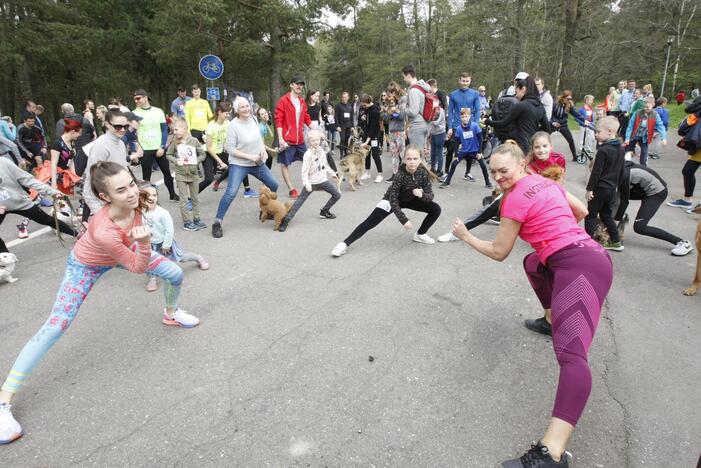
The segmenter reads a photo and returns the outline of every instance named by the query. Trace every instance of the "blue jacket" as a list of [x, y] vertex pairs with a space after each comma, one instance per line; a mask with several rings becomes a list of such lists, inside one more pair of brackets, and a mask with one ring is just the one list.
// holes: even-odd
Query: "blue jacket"
[[477, 153], [481, 152], [482, 148], [481, 128], [478, 123], [471, 121], [468, 126], [459, 125], [456, 129], [453, 138], [460, 144], [458, 151], [459, 154], [473, 153]]
[[447, 122], [450, 129], [456, 129], [461, 126], [460, 112], [462, 108], [471, 108], [471, 118], [472, 122], [479, 123], [480, 115], [480, 108], [479, 93], [471, 88], [464, 89], [459, 88], [450, 93], [450, 97]]
[[666, 108], [662, 107], [656, 107], [655, 110], [659, 116], [662, 122], [665, 129], [666, 130], [670, 129], [669, 128], [669, 112]]

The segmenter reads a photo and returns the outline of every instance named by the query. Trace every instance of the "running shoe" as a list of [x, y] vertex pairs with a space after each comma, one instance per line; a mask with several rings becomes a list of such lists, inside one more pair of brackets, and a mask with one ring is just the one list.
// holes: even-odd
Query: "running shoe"
[[547, 447], [543, 446], [540, 441], [535, 445], [531, 445], [531, 449], [527, 451], [524, 455], [519, 458], [502, 462], [502, 468], [568, 468], [569, 466], [568, 462], [571, 457], [570, 453], [566, 451], [562, 454], [560, 461], [556, 462], [551, 456]]
[[199, 229], [196, 224], [192, 221], [188, 221], [184, 223], [183, 228], [184, 230], [189, 231], [196, 231]]
[[383, 180], [383, 176], [382, 174], [378, 174], [374, 181], [376, 183], [381, 183]]
[[212, 236], [215, 238], [221, 238], [223, 235], [223, 231], [220, 222], [215, 221], [212, 226]]
[[425, 244], [430, 245], [435, 244], [435, 240], [432, 238], [427, 234], [421, 234], [415, 233], [413, 237], [413, 241], [416, 242]]
[[180, 197], [176, 194], [175, 194], [171, 196], [170, 199], [171, 202], [178, 202], [180, 201]]
[[164, 309], [163, 319], [162, 320], [165, 325], [169, 326], [173, 326], [185, 328], [192, 328], [198, 326], [200, 322], [198, 318], [194, 316], [179, 308], [178, 308], [175, 313], [171, 318]]
[[299, 196], [299, 195], [298, 191], [294, 188], [293, 188], [289, 191], [289, 195], [291, 199], [296, 200]]
[[443, 182], [441, 182], [441, 184], [439, 186], [440, 189], [450, 188], [450, 183], [446, 181]]
[[158, 288], [158, 278], [156, 277], [151, 277], [148, 282], [146, 286], [147, 293], [148, 292], [155, 292]]
[[25, 239], [29, 237], [28, 228], [28, 221], [23, 221], [23, 222], [17, 225], [16, 225], [18, 229], [18, 238], [21, 239]]
[[0, 444], [8, 444], [22, 437], [23, 433], [21, 426], [15, 419], [12, 414], [10, 404], [0, 403]]
[[545, 317], [543, 317], [536, 319], [526, 319], [524, 323], [528, 329], [541, 334], [552, 336], [552, 328], [550, 323], [548, 323]]
[[446, 243], [459, 240], [452, 232], [449, 232], [443, 235], [442, 235], [437, 238], [438, 242], [445, 243]]
[[323, 219], [335, 219], [336, 217], [336, 215], [327, 210], [320, 210], [320, 218]]
[[40, 206], [45, 207], [49, 207], [53, 206], [53, 200], [52, 200], [48, 198], [40, 197], [40, 201], [39, 202]]
[[668, 202], [667, 201], [667, 205], [673, 207], [683, 208], [690, 209], [692, 206], [692, 202], [684, 200], [685, 199], [679, 199]]
[[278, 229], [279, 232], [285, 232], [289, 224], [290, 220], [286, 217], [284, 217], [279, 226]]
[[249, 188], [249, 189], [244, 191], [244, 198], [258, 198], [260, 194], [258, 192], [254, 190]]
[[660, 156], [656, 154], [650, 154], [649, 157], [651, 159], [656, 160], [660, 159]]
[[205, 229], [208, 227], [200, 218], [195, 218], [192, 223], [195, 225], [196, 229], [196, 230], [200, 230]]
[[691, 214], [697, 213], [701, 213], [701, 203], [697, 203], [697, 204], [685, 211], [688, 213]]
[[607, 241], [603, 246], [605, 249], [620, 252], [624, 250], [624, 247], [621, 241], [615, 242]]
[[339, 257], [346, 253], [347, 249], [347, 245], [343, 242], [339, 242], [333, 249], [332, 248], [331, 255], [335, 257]]
[[694, 249], [690, 241], [686, 240], [680, 240], [671, 251], [671, 254], [675, 256], [683, 256], [689, 253], [694, 250]]
[[472, 175], [468, 173], [469, 174], [464, 174], [466, 175], [462, 178], [465, 180], [467, 180], [471, 182], [475, 182], [476, 180]]
[[393, 183], [394, 178], [394, 174], [391, 176], [387, 179], [386, 178], [386, 183], [390, 184]]
[[494, 187], [491, 183], [487, 183], [486, 185], [485, 183], [485, 188], [492, 190]]
[[361, 177], [360, 180], [362, 181], [369, 180], [371, 177], [369, 172], [365, 172]]

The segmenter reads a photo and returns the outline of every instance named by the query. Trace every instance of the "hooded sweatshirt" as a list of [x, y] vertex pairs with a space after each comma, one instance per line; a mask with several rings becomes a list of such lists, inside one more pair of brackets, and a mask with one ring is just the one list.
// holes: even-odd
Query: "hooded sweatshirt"
[[424, 80], [419, 80], [416, 84], [410, 87], [408, 91], [407, 106], [406, 112], [408, 119], [409, 127], [417, 128], [421, 126], [427, 126], [428, 124], [424, 119], [422, 114], [425, 102], [425, 93], [421, 92], [421, 90], [415, 88], [416, 85], [423, 89], [426, 93], [430, 92], [430, 87]]
[[512, 124], [515, 125], [512, 134], [514, 139], [522, 150], [527, 154], [530, 148], [530, 139], [538, 130], [549, 131], [550, 127], [544, 108], [539, 98], [535, 96], [527, 96], [514, 105], [510, 113], [503, 120], [495, 120], [487, 119], [487, 124], [496, 127], [507, 127]]
[[480, 101], [478, 92], [470, 88], [465, 89], [459, 88], [453, 91], [450, 96], [447, 120], [448, 126], [449, 128], [454, 130], [461, 126], [461, 122], [460, 113], [462, 108], [467, 108], [471, 109], [471, 120], [476, 123], [479, 123], [480, 115]]
[[0, 206], [4, 206], [7, 211], [13, 211], [30, 209], [34, 205], [32, 201], [28, 196], [24, 188], [30, 188], [35, 190], [43, 195], [51, 196], [60, 192], [41, 182], [28, 173], [19, 168], [10, 160], [6, 158], [0, 158]]
[[552, 116], [553, 106], [553, 99], [551, 95], [549, 90], [545, 90], [544, 92], [540, 94], [540, 100], [545, 110], [548, 120], [550, 120]]

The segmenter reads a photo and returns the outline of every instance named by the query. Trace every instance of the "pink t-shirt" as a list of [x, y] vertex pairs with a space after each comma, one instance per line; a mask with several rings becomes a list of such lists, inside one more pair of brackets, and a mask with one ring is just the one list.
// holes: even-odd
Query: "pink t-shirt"
[[566, 193], [563, 187], [557, 183], [539, 175], [535, 174], [523, 177], [503, 200], [501, 206], [501, 216], [514, 220], [522, 224], [518, 235], [533, 247], [542, 263], [545, 264], [549, 256], [566, 246], [576, 241], [590, 239], [589, 235], [578, 223], [566, 198]]

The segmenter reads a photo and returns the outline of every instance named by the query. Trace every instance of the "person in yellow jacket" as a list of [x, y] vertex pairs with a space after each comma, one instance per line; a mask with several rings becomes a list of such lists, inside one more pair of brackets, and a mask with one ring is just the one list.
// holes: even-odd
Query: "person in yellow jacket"
[[198, 139], [200, 143], [204, 143], [203, 135], [209, 121], [214, 117], [210, 106], [208, 102], [201, 98], [201, 90], [197, 84], [193, 84], [191, 88], [192, 99], [187, 102], [185, 106], [185, 119], [192, 136]]

